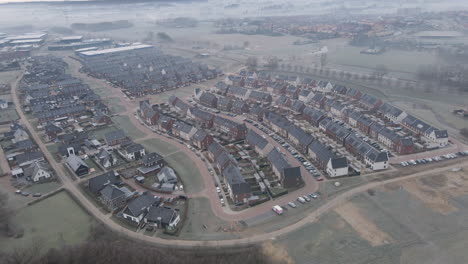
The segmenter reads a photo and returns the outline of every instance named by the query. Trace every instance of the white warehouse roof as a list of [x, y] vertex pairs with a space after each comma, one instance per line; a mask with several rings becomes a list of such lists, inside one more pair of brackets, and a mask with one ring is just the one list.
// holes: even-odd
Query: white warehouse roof
[[80, 55], [85, 56], [94, 56], [106, 54], [113, 53], [128, 51], [142, 49], [148, 48], [152, 48], [154, 46], [150, 45], [142, 44], [137, 44], [139, 45], [134, 45], [122, 47], [106, 49], [92, 51], [88, 51], [80, 52]]

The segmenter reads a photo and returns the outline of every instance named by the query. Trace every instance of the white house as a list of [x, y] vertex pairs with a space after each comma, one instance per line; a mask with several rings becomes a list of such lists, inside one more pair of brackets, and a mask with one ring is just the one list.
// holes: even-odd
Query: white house
[[337, 158], [330, 158], [330, 159], [327, 164], [326, 169], [327, 174], [331, 177], [336, 177], [348, 175], [348, 162], [346, 158], [347, 157], [341, 157]]
[[123, 217], [128, 220], [136, 223], [139, 224], [141, 223], [148, 211], [150, 207], [158, 203], [159, 199], [150, 194], [147, 193], [140, 196], [130, 201], [127, 205], [123, 212]]
[[366, 165], [370, 167], [373, 171], [387, 169], [389, 165], [388, 157], [388, 153], [386, 151], [382, 152], [380, 152], [374, 149], [370, 149], [366, 154], [364, 158]]
[[426, 138], [433, 143], [434, 143], [435, 146], [439, 147], [443, 147], [447, 145], [448, 145], [448, 135], [447, 130], [441, 130], [433, 128], [434, 129], [428, 129], [431, 130], [424, 133], [424, 137]]
[[50, 171], [45, 164], [41, 162], [35, 161], [27, 167], [25, 169], [25, 173], [24, 173], [26, 177], [30, 177], [33, 182], [37, 182], [51, 178], [52, 176]]
[[5, 100], [1, 99], [0, 100], [0, 109], [7, 109], [8, 108], [8, 104]]

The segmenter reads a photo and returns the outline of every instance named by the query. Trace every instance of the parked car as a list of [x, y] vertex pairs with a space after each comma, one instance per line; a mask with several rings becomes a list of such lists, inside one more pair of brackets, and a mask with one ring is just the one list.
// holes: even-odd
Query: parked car
[[298, 206], [293, 202], [289, 202], [288, 204], [291, 208], [295, 208]]
[[306, 201], [303, 197], [299, 197], [298, 196], [297, 201], [303, 204], [307, 203], [306, 202]]
[[36, 197], [40, 197], [43, 195], [40, 193], [35, 193], [31, 196]]

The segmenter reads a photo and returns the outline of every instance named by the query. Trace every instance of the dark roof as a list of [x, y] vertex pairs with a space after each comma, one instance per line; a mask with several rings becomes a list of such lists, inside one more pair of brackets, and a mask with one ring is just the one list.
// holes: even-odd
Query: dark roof
[[293, 126], [290, 127], [288, 131], [289, 135], [290, 135], [299, 141], [299, 144], [303, 146], [303, 147], [307, 147], [314, 139], [315, 141], [314, 137], [307, 133], [305, 131], [298, 127], [293, 125]]
[[333, 157], [331, 160], [331, 165], [333, 169], [345, 168], [348, 167], [348, 162], [346, 158], [347, 157]]
[[125, 193], [113, 185], [106, 185], [100, 192], [101, 196], [105, 197], [108, 199], [113, 200], [119, 197], [125, 196]]
[[367, 153], [366, 156], [369, 160], [376, 162], [383, 162], [388, 161], [388, 153], [385, 151], [383, 151], [381, 152], [371, 148]]
[[40, 152], [25, 152], [27, 153], [22, 153], [16, 156], [15, 155], [15, 159], [16, 163], [20, 164], [31, 161], [43, 159], [44, 155]]
[[70, 155], [67, 159], [66, 161], [69, 166], [70, 166], [73, 171], [76, 171], [79, 167], [83, 166], [85, 167], [89, 167], [81, 158], [75, 155]]
[[403, 111], [400, 109], [388, 103], [385, 103], [381, 105], [379, 109], [382, 113], [391, 115], [392, 116], [396, 117], [400, 116]]
[[214, 94], [207, 92], [203, 92], [201, 96], [200, 97], [200, 102], [202, 102], [210, 104], [214, 102], [215, 103], [216, 103], [218, 99], [217, 98]]
[[142, 150], [145, 148], [140, 144], [132, 142], [129, 142], [123, 146], [124, 149], [126, 153], [134, 153]]
[[189, 133], [192, 129], [194, 127], [190, 125], [181, 121], [176, 121], [173, 126], [173, 130], [174, 129], [181, 131], [185, 133]]
[[150, 222], [156, 222], [160, 221], [162, 225], [166, 225], [170, 224], [173, 220], [173, 219], [177, 217], [178, 213], [176, 210], [170, 208], [157, 206], [151, 206], [146, 216], [144, 217]]
[[246, 139], [249, 144], [254, 145], [260, 148], [260, 149], [264, 149], [268, 144], [268, 141], [260, 135], [251, 129], [250, 128], [246, 136]]
[[208, 136], [210, 135], [205, 131], [202, 129], [200, 129], [194, 134], [193, 139], [193, 140], [198, 141], [202, 141]]
[[230, 186], [233, 193], [235, 195], [250, 193], [251, 191], [250, 185], [246, 182], [238, 167], [232, 164], [229, 164], [223, 172], [223, 175], [227, 182]]
[[146, 164], [151, 163], [157, 162], [161, 160], [163, 160], [163, 158], [160, 154], [153, 152], [148, 154], [147, 154], [142, 158], [142, 162]]
[[126, 138], [125, 132], [123, 130], [119, 129], [120, 130], [117, 130], [106, 133], [104, 137], [105, 137], [106, 142], [109, 142], [117, 140], [121, 140]]
[[224, 149], [218, 142], [214, 141], [208, 146], [208, 151], [214, 155], [215, 155], [221, 151], [225, 150]]
[[137, 217], [141, 215], [144, 212], [150, 207], [159, 202], [159, 199], [148, 193], [146, 193], [132, 200], [128, 203], [127, 207], [124, 212], [125, 213], [132, 216]]
[[92, 178], [88, 180], [88, 186], [92, 193], [97, 193], [101, 190], [107, 185], [112, 184], [116, 184], [120, 183], [120, 181], [119, 177], [115, 175], [114, 171], [110, 171], [105, 173], [98, 176]]
[[283, 171], [285, 168], [289, 168], [292, 167], [283, 155], [283, 154], [280, 153], [277, 148], [273, 148], [267, 156], [267, 158], [272, 165], [272, 166], [276, 167], [279, 171]]

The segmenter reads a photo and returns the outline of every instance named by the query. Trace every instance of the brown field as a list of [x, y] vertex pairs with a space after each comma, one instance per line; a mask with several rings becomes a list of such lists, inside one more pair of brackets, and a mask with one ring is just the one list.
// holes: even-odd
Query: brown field
[[366, 240], [374, 247], [383, 245], [391, 243], [393, 240], [389, 235], [381, 230], [361, 212], [361, 209], [355, 204], [351, 202], [348, 202], [343, 205], [335, 209], [335, 212], [345, 221], [358, 233], [360, 237]]

